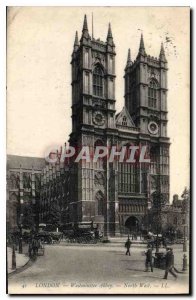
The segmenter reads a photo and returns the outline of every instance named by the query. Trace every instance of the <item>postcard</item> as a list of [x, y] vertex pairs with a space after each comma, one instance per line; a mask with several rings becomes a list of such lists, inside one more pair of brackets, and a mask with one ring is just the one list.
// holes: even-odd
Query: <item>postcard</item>
[[190, 245], [191, 239], [190, 216], [190, 19], [190, 7], [62, 7], [48, 6], [36, 7], [8, 6], [7, 11], [7, 198], [7, 294], [100, 294], [143, 295], [190, 294]]

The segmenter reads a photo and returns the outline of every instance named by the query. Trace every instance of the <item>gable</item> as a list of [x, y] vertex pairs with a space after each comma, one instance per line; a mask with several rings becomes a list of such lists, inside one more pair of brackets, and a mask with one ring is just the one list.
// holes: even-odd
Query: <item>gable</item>
[[117, 126], [124, 127], [135, 127], [135, 125], [127, 109], [125, 108], [127, 107], [123, 107], [122, 111], [116, 116], [116, 126], [119, 127]]

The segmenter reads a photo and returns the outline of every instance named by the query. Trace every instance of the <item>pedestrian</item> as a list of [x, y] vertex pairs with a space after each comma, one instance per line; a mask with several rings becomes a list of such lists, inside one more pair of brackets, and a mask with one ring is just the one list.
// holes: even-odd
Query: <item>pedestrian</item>
[[171, 247], [170, 250], [172, 253], [172, 267], [173, 265], [172, 270], [173, 270], [177, 273], [184, 273], [180, 271], [175, 267], [174, 261], [174, 257], [173, 250]]
[[32, 240], [29, 239], [29, 248], [28, 249], [30, 259], [32, 256]]
[[132, 255], [130, 253], [130, 248], [132, 243], [129, 238], [129, 236], [125, 244], [126, 250], [127, 248], [126, 255], [130, 255], [128, 256]]
[[39, 248], [43, 249], [43, 245], [41, 237], [38, 241], [39, 243]]
[[145, 268], [145, 272], [148, 272], [149, 270], [149, 264], [151, 268], [151, 272], [153, 272], [153, 263], [152, 259], [153, 261], [152, 252], [152, 248], [149, 244], [148, 247], [148, 248], [146, 252], [145, 253], [146, 257], [145, 266], [146, 270]]
[[167, 279], [168, 275], [168, 273], [171, 273], [176, 279], [177, 277], [177, 276], [174, 271], [174, 257], [173, 250], [174, 249], [170, 248], [165, 249], [167, 250], [165, 257], [166, 261], [166, 265], [165, 274], [163, 278], [163, 279]]
[[34, 236], [32, 240], [32, 244], [33, 256], [36, 257], [37, 256], [39, 244], [36, 238]]
[[163, 247], [167, 248], [167, 241], [165, 237], [162, 238], [162, 243]]

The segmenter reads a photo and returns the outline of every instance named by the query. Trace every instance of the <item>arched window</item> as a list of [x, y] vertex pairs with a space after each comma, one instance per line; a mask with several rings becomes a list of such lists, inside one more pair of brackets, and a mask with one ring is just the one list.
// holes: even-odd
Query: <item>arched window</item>
[[99, 215], [104, 215], [104, 197], [102, 192], [100, 191], [99, 190], [96, 194], [96, 214]]
[[35, 186], [36, 190], [39, 190], [40, 188], [41, 182], [41, 178], [37, 175], [35, 175]]
[[127, 120], [126, 116], [123, 116], [122, 123], [123, 126], [127, 126]]
[[[98, 157], [97, 161], [94, 162], [94, 168], [97, 169], [104, 169], [105, 167], [106, 161], [105, 157]], [[101, 147], [105, 145], [104, 144], [102, 140], [101, 139], [97, 139], [94, 144], [94, 154], [95, 152], [97, 147]], [[104, 150], [100, 150], [104, 148], [98, 148], [101, 149], [97, 152], [102, 153], [103, 153]]]
[[18, 188], [18, 183], [17, 178], [13, 173], [10, 178], [10, 187], [14, 189]]
[[23, 184], [24, 188], [31, 188], [31, 181], [30, 174], [26, 173], [24, 173], [23, 180]]
[[95, 150], [97, 146], [104, 146], [104, 144], [102, 140], [101, 139], [97, 139], [94, 144], [94, 150]]
[[127, 105], [128, 103], [127, 109], [128, 107], [128, 111], [131, 111], [131, 113], [135, 111], [137, 107], [137, 98], [136, 87], [136, 83], [135, 81], [131, 83], [130, 84], [130, 99], [129, 96], [127, 96], [128, 98], [129, 99]]
[[11, 227], [17, 227], [18, 210], [18, 205], [16, 203], [12, 203], [12, 204], [9, 208], [9, 220]]
[[102, 97], [103, 95], [103, 72], [100, 66], [96, 66], [93, 73], [93, 95]]
[[157, 104], [157, 85], [155, 81], [153, 80], [151, 80], [148, 88], [148, 103], [149, 107], [154, 108], [156, 108]]

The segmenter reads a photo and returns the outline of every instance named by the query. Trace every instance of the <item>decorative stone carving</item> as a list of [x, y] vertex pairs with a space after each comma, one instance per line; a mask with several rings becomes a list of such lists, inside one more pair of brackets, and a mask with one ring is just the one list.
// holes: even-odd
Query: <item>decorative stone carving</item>
[[99, 171], [95, 173], [94, 177], [94, 181], [95, 185], [104, 185], [105, 177], [103, 173], [104, 172]]

